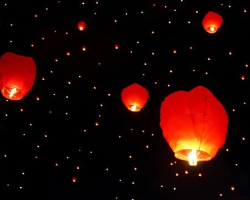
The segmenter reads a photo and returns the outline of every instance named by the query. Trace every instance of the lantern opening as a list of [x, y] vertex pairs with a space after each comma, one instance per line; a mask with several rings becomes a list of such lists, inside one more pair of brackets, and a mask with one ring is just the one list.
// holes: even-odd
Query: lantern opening
[[186, 149], [178, 151], [175, 153], [175, 157], [181, 160], [188, 161], [190, 166], [196, 166], [199, 161], [207, 161], [211, 160], [211, 156], [210, 154], [206, 152], [201, 150], [189, 149]]
[[11, 86], [9, 87], [4, 87], [2, 90], [2, 92], [5, 97], [9, 97], [9, 99], [15, 100], [19, 100], [21, 97], [22, 99], [21, 90], [16, 87]]
[[215, 33], [217, 30], [216, 26], [211, 26], [207, 28], [207, 31], [210, 33]]
[[128, 108], [130, 111], [135, 112], [139, 112], [141, 109], [138, 105], [134, 104], [130, 105], [129, 104]]

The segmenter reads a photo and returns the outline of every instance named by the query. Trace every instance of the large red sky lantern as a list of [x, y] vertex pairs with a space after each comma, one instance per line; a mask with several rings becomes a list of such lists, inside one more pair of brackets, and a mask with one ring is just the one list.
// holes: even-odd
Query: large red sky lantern
[[10, 100], [19, 100], [23, 98], [30, 91], [34, 84], [36, 76], [36, 66], [33, 59], [31, 57], [27, 57], [8, 52], [6, 52], [0, 59], [0, 87], [2, 95], [6, 98]]
[[147, 90], [147, 89], [136, 83], [135, 83], [131, 85], [122, 90], [121, 96], [123, 104], [127, 107], [127, 109], [133, 112], [138, 112], [146, 105], [149, 94]]
[[208, 33], [213, 34], [217, 32], [217, 31], [221, 26], [223, 21], [222, 16], [214, 12], [210, 11], [205, 15], [205, 17], [203, 19], [202, 24], [204, 28]]
[[84, 31], [87, 25], [84, 21], [80, 21], [78, 24], [78, 28], [80, 31]]
[[201, 85], [189, 91], [178, 91], [171, 94], [165, 98], [161, 105], [160, 114], [160, 125], [162, 129], [164, 137], [175, 154], [175, 157], [181, 160], [188, 161], [190, 165], [196, 166], [198, 161], [208, 161], [214, 158], [219, 150], [223, 145], [226, 139], [228, 122], [228, 116], [223, 106], [209, 90]]

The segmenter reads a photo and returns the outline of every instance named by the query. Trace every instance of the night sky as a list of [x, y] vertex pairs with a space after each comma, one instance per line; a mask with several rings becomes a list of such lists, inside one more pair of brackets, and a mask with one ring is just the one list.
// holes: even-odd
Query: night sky
[[[250, 27], [249, 6], [242, 1], [224, 0], [220, 1], [206, 0], [161, 0], [157, 1], [151, 0], [116, 0], [85, 1], [75, 0], [36, 0], [32, 1], [6, 0], [0, 4], [0, 57], [7, 51], [33, 58], [37, 67], [36, 81], [30, 92], [21, 101], [11, 101], [0, 95], [0, 199], [25, 198], [48, 200], [98, 200], [141, 200], [192, 199], [250, 199], [250, 193], [250, 155], [249, 141], [250, 127], [249, 119], [250, 89], [249, 75], [250, 55]], [[226, 142], [213, 160], [206, 162], [199, 162], [197, 166], [189, 166], [188, 162], [176, 159], [173, 152], [164, 138], [160, 125], [160, 106], [165, 97], [179, 90], [189, 91], [197, 86], [203, 86], [209, 89], [223, 105], [229, 117], [228, 132]], [[149, 91], [148, 103], [137, 113], [129, 111], [121, 101], [121, 90], [134, 83], [138, 83]], [[208, 34], [202, 26], [202, 20], [208, 11], [216, 12], [223, 17], [223, 22], [216, 34]], [[87, 25], [84, 31], [80, 31], [77, 25], [79, 21], [84, 21]]]

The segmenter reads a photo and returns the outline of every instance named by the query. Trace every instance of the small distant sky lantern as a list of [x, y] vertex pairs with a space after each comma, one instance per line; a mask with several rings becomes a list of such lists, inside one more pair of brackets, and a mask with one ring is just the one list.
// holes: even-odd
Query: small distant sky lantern
[[6, 98], [10, 100], [19, 100], [23, 98], [30, 91], [34, 84], [36, 76], [36, 66], [33, 59], [31, 57], [27, 57], [8, 52], [6, 52], [0, 59], [0, 87], [2, 95]]
[[119, 45], [116, 44], [114, 47], [116, 48], [114, 49], [119, 49]]
[[87, 25], [85, 22], [81, 21], [78, 23], [78, 28], [80, 31], [84, 31]]
[[217, 32], [217, 31], [221, 26], [223, 21], [222, 16], [218, 14], [211, 11], [209, 11], [205, 16], [203, 19], [202, 24], [204, 28], [208, 33], [213, 34]]
[[123, 104], [127, 107], [127, 109], [133, 112], [138, 112], [144, 107], [147, 102], [148, 97], [149, 99], [149, 94], [147, 90], [147, 89], [136, 83], [135, 83], [131, 85], [122, 90], [121, 96]]
[[162, 129], [164, 137], [175, 154], [175, 157], [181, 160], [188, 161], [191, 166], [196, 166], [198, 161], [208, 161], [214, 158], [219, 150], [223, 146], [226, 139], [228, 122], [228, 116], [223, 106], [209, 90], [201, 85], [188, 92], [186, 91], [178, 91], [171, 94], [165, 98], [161, 105], [160, 112], [160, 125]]

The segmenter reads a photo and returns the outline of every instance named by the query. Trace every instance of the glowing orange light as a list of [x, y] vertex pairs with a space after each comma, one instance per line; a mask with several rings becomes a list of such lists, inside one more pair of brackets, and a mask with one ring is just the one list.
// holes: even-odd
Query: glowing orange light
[[210, 32], [213, 32], [213, 34], [216, 30], [216, 28], [212, 26], [210, 28]]
[[189, 165], [192, 166], [196, 166], [197, 164], [197, 154], [196, 150], [192, 150], [188, 155]]
[[12, 89], [11, 90], [9, 96], [11, 99], [13, 96], [17, 91], [17, 90], [18, 89], [14, 88]]
[[132, 105], [130, 110], [134, 112], [139, 110], [137, 106], [136, 105]]

